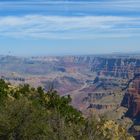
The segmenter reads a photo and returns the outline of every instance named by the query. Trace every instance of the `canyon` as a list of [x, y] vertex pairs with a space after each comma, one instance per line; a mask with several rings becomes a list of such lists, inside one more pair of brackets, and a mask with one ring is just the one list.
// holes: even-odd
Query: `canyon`
[[0, 57], [0, 78], [1, 78], [16, 85], [21, 84], [27, 83], [35, 87], [39, 86], [43, 86], [44, 90], [48, 90], [51, 88], [58, 91], [58, 93], [62, 96], [70, 95], [72, 98], [72, 105], [79, 110], [83, 112], [84, 115], [95, 114], [106, 114], [113, 119], [115, 118], [116, 120], [121, 122], [127, 119], [130, 119], [129, 122], [133, 122], [129, 128], [132, 131], [139, 124], [140, 112], [140, 56], [137, 54], [110, 54], [108, 55], [92, 55], [70, 56], [51, 56], [29, 57], [1, 56]]

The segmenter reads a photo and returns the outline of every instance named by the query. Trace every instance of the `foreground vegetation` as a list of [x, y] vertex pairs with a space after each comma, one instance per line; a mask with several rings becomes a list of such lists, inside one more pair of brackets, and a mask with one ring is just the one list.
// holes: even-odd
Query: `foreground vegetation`
[[0, 79], [0, 140], [134, 140], [134, 138], [128, 134], [124, 128], [113, 121], [110, 120], [90, 118], [84, 118], [81, 113], [75, 109], [69, 104], [71, 100], [70, 96], [64, 97], [60, 97], [55, 90], [49, 90], [46, 94], [41, 87], [35, 88], [31, 87], [27, 84], [25, 85], [21, 85], [17, 87], [12, 86], [4, 81]]

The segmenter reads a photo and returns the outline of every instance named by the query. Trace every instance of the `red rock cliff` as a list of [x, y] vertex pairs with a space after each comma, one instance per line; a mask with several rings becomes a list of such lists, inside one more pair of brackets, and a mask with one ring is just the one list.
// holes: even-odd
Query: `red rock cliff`
[[132, 82], [131, 88], [129, 88], [124, 97], [122, 102], [122, 106], [127, 107], [128, 109], [127, 114], [126, 112], [126, 116], [132, 118], [132, 119], [136, 119], [140, 118], [140, 77], [136, 77], [138, 78], [134, 79], [133, 84]]

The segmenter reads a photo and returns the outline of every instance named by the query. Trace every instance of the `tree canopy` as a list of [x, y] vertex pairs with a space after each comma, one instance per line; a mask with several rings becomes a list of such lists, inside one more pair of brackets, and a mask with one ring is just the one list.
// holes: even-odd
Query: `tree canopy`
[[62, 97], [58, 95], [57, 91], [51, 89], [46, 93], [43, 88], [39, 87], [36, 89], [27, 84], [24, 85], [14, 86], [9, 83], [7, 83], [3, 80], [0, 80], [0, 140], [134, 140], [134, 138], [128, 134], [126, 130], [123, 127], [111, 120], [88, 118], [83, 117], [82, 113], [74, 108], [70, 104], [71, 100], [72, 100], [70, 96], [64, 96]]

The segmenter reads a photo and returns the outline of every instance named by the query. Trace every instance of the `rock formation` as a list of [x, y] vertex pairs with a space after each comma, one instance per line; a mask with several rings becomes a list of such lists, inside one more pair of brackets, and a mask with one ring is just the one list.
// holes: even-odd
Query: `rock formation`
[[138, 75], [133, 81], [129, 88], [128, 88], [127, 92], [126, 92], [121, 105], [128, 108], [128, 111], [126, 112], [126, 116], [131, 118], [134, 119], [139, 120], [140, 118], [140, 76]]

